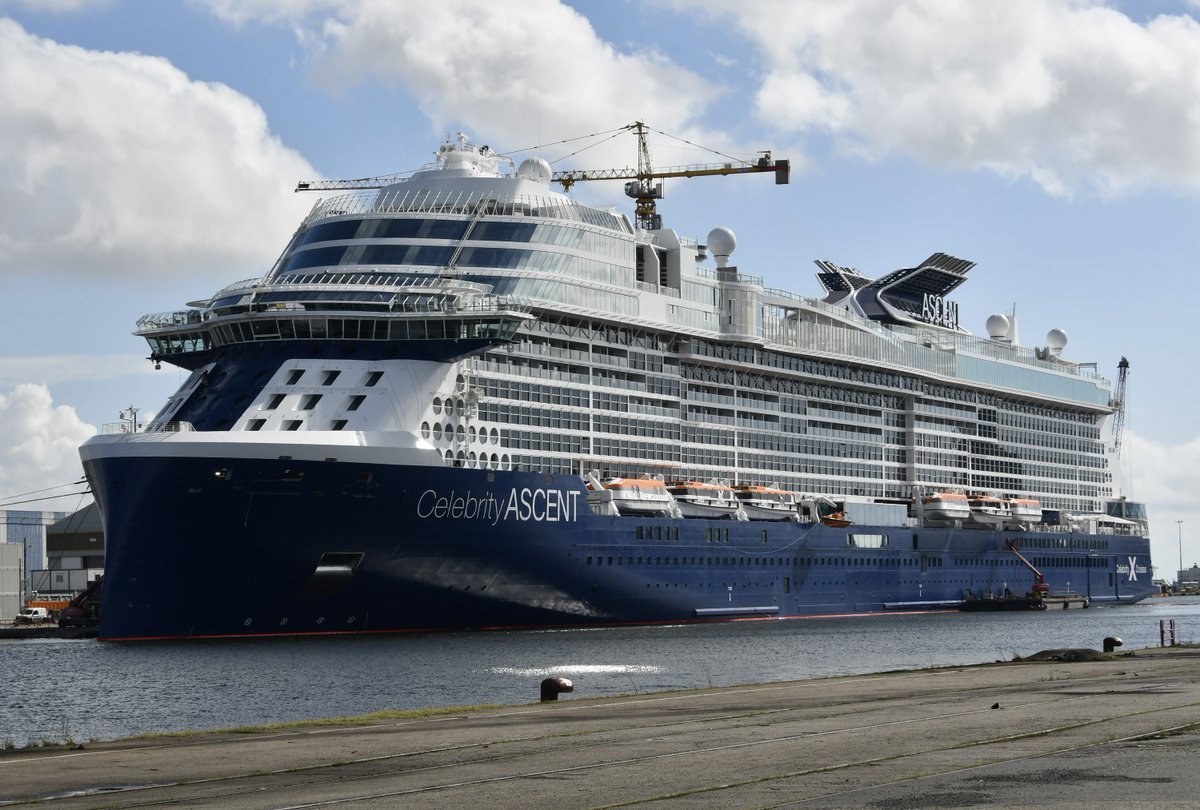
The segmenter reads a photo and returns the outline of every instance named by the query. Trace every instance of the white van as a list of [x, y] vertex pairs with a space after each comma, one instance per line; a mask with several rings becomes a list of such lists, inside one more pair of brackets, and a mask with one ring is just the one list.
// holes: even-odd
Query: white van
[[51, 617], [47, 609], [43, 607], [27, 607], [20, 610], [14, 620], [14, 624], [39, 624], [51, 622]]

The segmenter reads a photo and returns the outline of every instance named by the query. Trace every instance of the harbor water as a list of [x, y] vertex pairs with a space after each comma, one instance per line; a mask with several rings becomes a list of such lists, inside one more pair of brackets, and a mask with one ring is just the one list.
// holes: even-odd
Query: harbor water
[[1049, 648], [1100, 647], [1105, 636], [1122, 637], [1126, 649], [1159, 645], [1160, 621], [1174, 620], [1178, 643], [1195, 643], [1200, 635], [1200, 597], [1152, 599], [1135, 606], [990, 614], [945, 613], [859, 616], [602, 629], [141, 643], [103, 643], [93, 640], [0, 641], [0, 670], [5, 676], [5, 691], [0, 700], [0, 744], [8, 747], [122, 738], [141, 734], [224, 728], [396, 710], [488, 704], [517, 704], [537, 701], [539, 680], [552, 675], [572, 679], [578, 697], [809, 678], [1007, 660]]

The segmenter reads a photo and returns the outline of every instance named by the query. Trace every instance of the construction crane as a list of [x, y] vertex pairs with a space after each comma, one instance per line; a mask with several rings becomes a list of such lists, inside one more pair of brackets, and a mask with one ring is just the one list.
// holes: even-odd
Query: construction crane
[[1032, 590], [1035, 599], [1040, 601], [1048, 596], [1050, 588], [1046, 582], [1043, 574], [1027, 559], [1020, 552], [1017, 543], [1011, 539], [1006, 542], [1006, 548], [1010, 551], [1033, 573], [1035, 580]]
[[[663, 198], [663, 185], [652, 181], [667, 178], [679, 178], [748, 173], [771, 172], [775, 174], [776, 184], [788, 184], [790, 179], [790, 161], [786, 159], [773, 159], [770, 151], [762, 152], [756, 161], [731, 160], [725, 163], [685, 165], [656, 169], [652, 168], [647, 141], [648, 126], [639, 121], [621, 128], [634, 131], [638, 139], [638, 169], [563, 170], [552, 172], [551, 181], [559, 183], [566, 192], [577, 182], [603, 180], [630, 180], [625, 186], [625, 194], [635, 200], [635, 216], [639, 228], [650, 230], [661, 228], [661, 219], [656, 210], [656, 200]], [[301, 181], [294, 191], [319, 191], [378, 189], [403, 180], [405, 175], [396, 174], [345, 180], [323, 180]]]
[[1121, 450], [1126, 408], [1126, 396], [1129, 366], [1128, 360], [1123, 356], [1118, 364], [1118, 377], [1116, 389], [1112, 402], [1114, 409], [1113, 433], [1114, 437], [1114, 457], [1119, 459]]
[[647, 126], [639, 121], [623, 128], [635, 132], [638, 139], [638, 169], [566, 170], [553, 172], [551, 179], [561, 184], [566, 192], [578, 181], [626, 179], [632, 181], [625, 185], [625, 194], [635, 200], [635, 217], [639, 228], [649, 230], [661, 228], [661, 219], [656, 210], [656, 201], [664, 196], [662, 184], [652, 182], [657, 179], [680, 177], [691, 177], [766, 172], [774, 172], [777, 184], [788, 184], [790, 179], [790, 161], [783, 159], [775, 160], [767, 150], [755, 162], [735, 161], [718, 164], [699, 164], [652, 169], [647, 142]]

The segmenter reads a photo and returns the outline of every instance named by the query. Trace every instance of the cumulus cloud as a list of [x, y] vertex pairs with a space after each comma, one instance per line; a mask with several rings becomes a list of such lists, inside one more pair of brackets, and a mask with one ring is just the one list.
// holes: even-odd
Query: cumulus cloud
[[230, 274], [231, 267], [262, 271], [311, 202], [290, 193], [296, 179], [315, 175], [310, 165], [271, 134], [261, 107], [224, 85], [193, 81], [165, 60], [133, 53], [96, 52], [32, 36], [13, 20], [0, 19], [0, 105], [4, 110], [4, 126], [0, 128], [0, 274], [55, 272], [97, 275]]
[[1161, 15], [1142, 24], [1096, 0], [926, 0], [898, 3], [875, 0], [771, 0], [740, 6], [714, 0], [665, 0], [683, 12], [706, 11], [722, 24], [731, 21], [758, 49], [765, 71], [755, 105], [762, 120], [791, 131], [832, 133], [843, 146], [873, 157], [896, 152], [954, 168], [986, 168], [1010, 177], [1028, 177], [1054, 195], [1085, 191], [1109, 196], [1153, 185], [1200, 188], [1200, 25], [1189, 16]]
[[[5, 459], [0, 470], [0, 505], [22, 500], [22, 495], [79, 481], [83, 474], [77, 447], [96, 432], [96, 428], [81, 421], [72, 407], [54, 404], [49, 390], [45, 385], [21, 384], [0, 396], [0, 458]], [[79, 505], [77, 500], [67, 505], [38, 503], [14, 505], [13, 508], [36, 509], [74, 509]]]
[[[1181, 536], [1184, 565], [1188, 566], [1200, 559], [1200, 508], [1200, 437], [1172, 444], [1152, 440], [1127, 431], [1123, 444], [1121, 463], [1116, 472], [1118, 490], [1132, 499], [1145, 502], [1149, 512], [1154, 557], [1159, 577], [1172, 580], [1179, 562]], [[1182, 527], [1175, 522], [1182, 521]]]
[[[257, 0], [248, 4], [226, 0], [195, 0], [235, 24], [250, 20], [291, 25], [309, 52], [313, 77], [331, 91], [367, 79], [403, 87], [437, 128], [466, 126], [502, 151], [610, 129], [641, 119], [664, 131], [713, 148], [729, 148], [730, 138], [718, 129], [706, 130], [698, 123], [720, 89], [654, 51], [624, 52], [602, 39], [583, 15], [555, 0], [528, 0], [518, 5], [472, 0], [433, 4], [397, 3], [387, 0]], [[588, 151], [575, 165], [617, 168], [637, 163], [632, 142], [619, 139]], [[686, 159], [674, 160], [666, 150], [661, 158], [670, 162], [700, 162]], [[572, 150], [565, 147], [560, 154], [545, 154], [549, 159], [564, 156]]]
[[[55, 13], [71, 13], [91, 8], [101, 8], [111, 5], [112, 0], [8, 0], [8, 4], [16, 6], [33, 11], [41, 11]], [[6, 5], [5, 0], [0, 0], [0, 10]]]

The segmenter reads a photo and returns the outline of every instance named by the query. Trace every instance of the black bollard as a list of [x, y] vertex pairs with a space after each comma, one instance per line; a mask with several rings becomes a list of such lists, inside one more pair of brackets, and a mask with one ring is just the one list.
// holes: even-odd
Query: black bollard
[[1115, 648], [1123, 645], [1123, 641], [1117, 637], [1106, 637], [1103, 641], [1103, 651], [1106, 653], [1112, 653]]
[[557, 700], [559, 693], [573, 692], [573, 683], [569, 679], [557, 677], [542, 679], [540, 686], [541, 702], [551, 702]]

